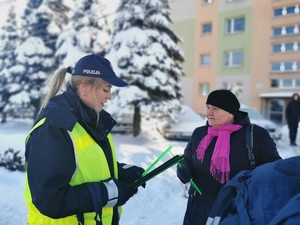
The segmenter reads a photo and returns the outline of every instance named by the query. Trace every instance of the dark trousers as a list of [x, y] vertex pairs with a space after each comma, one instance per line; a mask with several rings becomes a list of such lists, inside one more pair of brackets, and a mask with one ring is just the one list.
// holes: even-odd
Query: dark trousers
[[184, 218], [183, 225], [205, 225], [209, 215], [210, 210], [212, 206], [212, 202], [208, 201], [207, 196], [200, 196], [192, 186], [191, 186], [189, 190], [189, 196], [186, 211]]
[[289, 134], [290, 144], [295, 144], [296, 142], [297, 133], [298, 125], [298, 121], [290, 121], [289, 123], [288, 121]]

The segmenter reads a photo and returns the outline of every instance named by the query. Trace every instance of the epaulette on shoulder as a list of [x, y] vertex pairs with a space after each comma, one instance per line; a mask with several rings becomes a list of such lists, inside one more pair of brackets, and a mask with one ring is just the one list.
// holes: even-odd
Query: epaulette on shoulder
[[71, 131], [74, 127], [78, 119], [73, 113], [72, 110], [66, 107], [57, 105], [56, 107], [50, 107], [46, 116], [46, 119], [45, 124], [52, 125], [50, 126], [55, 126], [61, 128]]

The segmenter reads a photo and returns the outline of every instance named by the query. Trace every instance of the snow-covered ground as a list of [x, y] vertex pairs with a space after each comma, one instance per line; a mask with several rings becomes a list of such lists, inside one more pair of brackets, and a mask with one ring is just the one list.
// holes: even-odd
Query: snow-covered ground
[[[186, 205], [186, 200], [183, 187], [176, 176], [175, 166], [174, 166], [147, 182], [146, 188], [139, 188], [139, 192], [126, 203], [123, 208], [123, 213], [120, 224], [123, 225], [150, 225], [154, 224], [165, 225], [181, 225]], [[166, 149], [170, 146], [173, 146], [171, 150], [173, 154], [183, 153], [186, 142], [168, 141], [162, 138], [155, 129], [152, 121], [144, 121], [143, 126], [142, 134], [135, 138], [130, 135], [113, 134], [119, 161], [131, 164], [135, 164], [146, 168]], [[23, 200], [24, 172], [11, 172], [0, 166], [0, 224], [7, 225], [25, 225], [27, 209]], [[24, 141], [26, 136], [30, 129], [32, 121], [28, 120], [15, 119], [5, 124], [0, 124], [0, 154], [10, 148], [24, 152]], [[288, 139], [288, 131], [285, 125], [282, 129], [283, 135], [282, 140], [278, 141], [277, 144], [280, 155], [284, 158], [300, 155], [300, 147], [290, 147]], [[166, 162], [172, 155], [167, 155], [162, 159]], [[300, 137], [298, 133], [298, 142], [300, 145]]]

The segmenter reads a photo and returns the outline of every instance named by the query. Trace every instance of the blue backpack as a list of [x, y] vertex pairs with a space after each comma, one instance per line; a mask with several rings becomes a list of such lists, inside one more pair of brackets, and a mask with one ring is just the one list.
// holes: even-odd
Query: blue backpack
[[300, 224], [300, 155], [286, 159], [282, 159], [256, 167], [254, 170], [246, 170], [239, 173], [221, 189], [213, 206], [206, 225], [293, 225]]

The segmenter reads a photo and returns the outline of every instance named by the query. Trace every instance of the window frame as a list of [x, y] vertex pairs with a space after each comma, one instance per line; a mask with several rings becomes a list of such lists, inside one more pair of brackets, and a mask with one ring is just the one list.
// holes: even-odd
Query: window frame
[[200, 96], [207, 96], [210, 92], [210, 83], [208, 82], [200, 82], [198, 88], [199, 86], [198, 93]]
[[295, 35], [299, 35], [299, 29], [300, 25], [298, 24], [293, 24], [295, 25], [285, 26], [277, 27], [273, 27], [272, 32], [272, 36], [275, 37], [290, 36]]
[[[291, 89], [300, 88], [300, 79], [298, 78], [282, 78], [280, 79], [271, 79], [270, 82], [270, 88], [275, 89]], [[291, 85], [287, 85], [283, 83], [287, 82], [290, 81]]]
[[[201, 54], [200, 57], [200, 65], [203, 66], [210, 66], [211, 64], [211, 55], [209, 54]], [[205, 57], [209, 57], [206, 59], [208, 59], [208, 63], [205, 63]]]
[[[226, 19], [226, 34], [233, 34], [245, 32], [246, 25], [246, 21], [245, 17], [241, 17], [243, 16], [239, 17], [231, 18]], [[236, 25], [237, 22], [235, 21], [242, 19], [243, 19], [243, 28], [240, 30], [239, 30], [235, 27], [239, 25]]]
[[300, 51], [300, 40], [299, 42], [295, 41], [294, 42], [290, 42], [280, 43], [272, 44], [272, 53], [276, 53], [291, 52], [296, 52]]
[[273, 9], [273, 17], [279, 17], [292, 15], [297, 14], [299, 14], [299, 5], [291, 5], [293, 6], [284, 7]]
[[286, 61], [284, 62], [271, 62], [270, 71], [272, 73], [282, 73], [295, 72], [299, 72], [300, 70], [300, 61]]
[[212, 4], [213, 2], [213, 0], [202, 0], [202, 3], [205, 4]]
[[[212, 23], [203, 23], [202, 26], [202, 34], [207, 35], [207, 34], [211, 34], [212, 32], [213, 27], [211, 26], [213, 26]], [[210, 29], [207, 31], [205, 31], [205, 27], [210, 25]]]
[[[244, 52], [241, 50], [236, 50], [232, 51], [228, 51], [224, 52], [224, 67], [228, 68], [237, 67], [242, 67], [244, 64]], [[238, 60], [242, 62], [239, 64], [234, 62], [235, 60], [234, 56], [235, 57], [236, 57], [235, 54], [241, 54], [242, 58], [242, 60]], [[228, 55], [228, 60], [227, 58]]]

